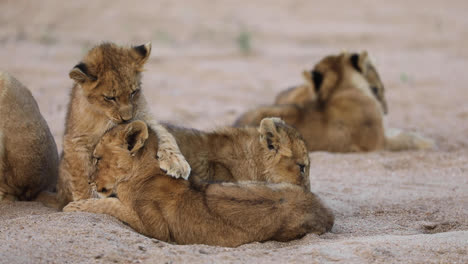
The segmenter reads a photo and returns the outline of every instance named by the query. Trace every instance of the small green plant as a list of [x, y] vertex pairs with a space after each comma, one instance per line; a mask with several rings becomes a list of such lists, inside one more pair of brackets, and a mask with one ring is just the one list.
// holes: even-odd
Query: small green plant
[[410, 79], [408, 74], [406, 73], [401, 73], [400, 75], [400, 79], [402, 83], [408, 83]]
[[251, 33], [247, 31], [243, 30], [238, 35], [236, 39], [236, 42], [239, 49], [244, 55], [247, 55], [251, 53], [252, 49], [252, 43], [251, 45], [252, 40]]
[[39, 42], [46, 45], [52, 45], [57, 43], [58, 41], [56, 37], [54, 37], [50, 31], [44, 31], [42, 35], [39, 38]]

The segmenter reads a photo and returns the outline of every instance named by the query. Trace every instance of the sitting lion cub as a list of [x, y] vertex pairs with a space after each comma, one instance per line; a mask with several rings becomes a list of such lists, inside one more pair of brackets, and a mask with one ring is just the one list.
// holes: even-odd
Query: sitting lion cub
[[41, 192], [41, 195], [47, 193], [42, 191], [51, 191], [54, 189], [58, 174], [58, 155], [56, 145], [53, 137], [46, 122], [42, 116], [37, 104], [30, 91], [12, 76], [7, 73], [0, 72], [0, 201], [5, 200], [30, 200], [35, 199]]
[[[280, 94], [276, 101], [284, 104], [261, 107], [247, 112], [236, 121], [235, 126], [258, 125], [264, 117], [280, 117], [287, 123], [298, 129], [306, 141], [309, 151], [353, 152], [385, 149], [389, 150], [424, 149], [433, 148], [433, 142], [416, 134], [394, 130], [384, 129], [383, 114], [387, 112], [387, 106], [384, 96], [384, 90], [376, 71], [368, 58], [367, 53], [357, 54], [342, 53], [335, 56], [327, 56], [316, 65], [313, 71], [303, 73], [307, 84]], [[315, 94], [316, 100], [312, 97], [311, 93]]]
[[332, 212], [321, 203], [317, 196], [299, 186], [284, 183], [280, 184], [272, 184], [248, 182], [193, 185], [190, 181], [169, 177], [160, 169], [155, 156], [158, 146], [158, 139], [153, 131], [148, 129], [145, 123], [137, 120], [129, 124], [117, 126], [104, 135], [96, 147], [94, 154], [97, 169], [94, 177], [98, 191], [109, 196], [112, 189], [118, 198], [89, 199], [70, 203], [64, 208], [64, 212], [79, 211], [110, 214], [127, 223], [138, 232], [151, 237], [180, 244], [203, 244], [234, 247], [248, 242], [271, 240], [286, 241], [300, 237], [310, 232], [320, 234], [332, 229], [334, 219]]
[[289, 183], [303, 186], [306, 190], [310, 190], [309, 172], [310, 168], [308, 153], [306, 145], [301, 136], [294, 128], [284, 123], [280, 118], [264, 118], [258, 128], [225, 128], [212, 132], [206, 132], [166, 125], [167, 130], [174, 136], [182, 153], [189, 163], [192, 169], [190, 179], [197, 182], [204, 181], [229, 181], [233, 182], [244, 181], [263, 181], [273, 183]]
[[105, 43], [95, 47], [89, 51], [82, 61], [73, 68], [69, 74], [74, 81], [66, 120], [63, 144], [63, 156], [60, 164], [58, 188], [58, 198], [63, 206], [70, 201], [90, 198], [92, 193], [89, 187], [88, 178], [93, 169], [92, 160], [92, 152], [103, 134], [117, 124], [135, 120], [143, 120], [151, 125], [156, 132], [160, 140], [160, 147], [157, 154], [159, 158], [159, 164], [170, 176], [187, 178], [190, 173], [190, 166], [182, 155], [173, 137], [167, 132], [165, 128], [153, 120], [142, 92], [141, 82], [143, 67], [150, 55], [151, 49], [151, 44], [132, 47], [123, 47], [110, 43]]

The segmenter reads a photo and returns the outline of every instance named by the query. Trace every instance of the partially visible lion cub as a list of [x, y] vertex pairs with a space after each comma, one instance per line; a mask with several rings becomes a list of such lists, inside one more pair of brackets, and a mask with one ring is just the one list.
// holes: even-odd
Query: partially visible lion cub
[[151, 116], [142, 92], [141, 83], [141, 74], [144, 65], [150, 56], [151, 44], [132, 47], [123, 47], [110, 43], [105, 43], [92, 48], [80, 63], [75, 66], [69, 73], [70, 77], [74, 82], [67, 114], [63, 144], [63, 155], [60, 165], [58, 189], [58, 196], [63, 205], [71, 201], [89, 198], [92, 194], [88, 182], [88, 178], [93, 169], [92, 158], [92, 152], [102, 135], [117, 124], [134, 120], [144, 120], [154, 128], [160, 140], [160, 146], [157, 154], [161, 168], [171, 176], [187, 178], [190, 173], [190, 167], [180, 152], [175, 140], [164, 127], [155, 122]]
[[182, 153], [186, 158], [192, 169], [191, 181], [229, 181], [233, 182], [244, 181], [263, 181], [273, 183], [289, 183], [299, 185], [309, 190], [310, 186], [309, 175], [310, 166], [307, 147], [298, 131], [277, 118], [264, 118], [258, 128], [224, 128], [211, 132], [206, 132], [166, 125], [166, 127], [176, 140]]
[[153, 131], [148, 129], [145, 123], [137, 120], [129, 124], [119, 125], [104, 135], [94, 151], [97, 167], [94, 178], [99, 192], [109, 195], [108, 190], [113, 189], [117, 198], [89, 199], [71, 203], [64, 208], [64, 212], [79, 211], [110, 214], [127, 223], [138, 232], [151, 237], [180, 244], [203, 244], [234, 247], [248, 242], [271, 240], [286, 241], [300, 237], [310, 232], [320, 234], [332, 229], [334, 219], [332, 212], [321, 203], [317, 196], [297, 185], [285, 184], [270, 184], [250, 182], [194, 185], [189, 181], [168, 177], [159, 167], [155, 158], [158, 145], [158, 139]]
[[[274, 104], [290, 104], [303, 105], [312, 101], [317, 100], [316, 87], [315, 82], [321, 81], [321, 73], [318, 71], [310, 73], [306, 71], [303, 72], [305, 84], [296, 86], [281, 92], [276, 96]], [[385, 93], [385, 88], [375, 67], [368, 58], [368, 53], [365, 51], [360, 54], [353, 54], [354, 62], [356, 67], [363, 67], [362, 75], [368, 83], [368, 86], [373, 95], [379, 102], [384, 114], [388, 114], [388, 108], [384, 93]], [[312, 78], [313, 82], [310, 82]]]
[[53, 137], [46, 122], [42, 116], [37, 104], [30, 91], [12, 76], [7, 73], [0, 72], [0, 201], [5, 200], [31, 200], [36, 198], [41, 191], [52, 191], [56, 183], [58, 172], [58, 155], [56, 145]]
[[[301, 100], [297, 103], [267, 106], [258, 108], [245, 113], [236, 121], [235, 126], [256, 125], [265, 117], [280, 117], [287, 123], [298, 129], [306, 141], [310, 151], [352, 152], [380, 150], [384, 148], [390, 150], [423, 149], [434, 148], [434, 143], [430, 140], [416, 134], [393, 130], [384, 129], [383, 115], [387, 110], [383, 87], [379, 85], [371, 85], [369, 80], [374, 79], [373, 83], [380, 83], [376, 70], [369, 61], [367, 52], [360, 54], [342, 53], [338, 55], [328, 56], [321, 60], [311, 72], [303, 72], [308, 87], [312, 87], [316, 95], [316, 100]], [[293, 94], [284, 93], [278, 101], [285, 102], [294, 102], [299, 96]], [[300, 95], [301, 91], [295, 91]]]

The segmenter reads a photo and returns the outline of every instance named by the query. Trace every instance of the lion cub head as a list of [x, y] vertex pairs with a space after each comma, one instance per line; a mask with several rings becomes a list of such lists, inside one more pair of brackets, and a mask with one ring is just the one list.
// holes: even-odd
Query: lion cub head
[[331, 55], [326, 57], [316, 64], [312, 71], [304, 71], [303, 75], [307, 83], [313, 87], [320, 103], [325, 103], [335, 93], [341, 89], [351, 87], [359, 89], [366, 95], [376, 99], [381, 107], [382, 112], [386, 114], [388, 110], [384, 94], [384, 87], [380, 79], [378, 72], [369, 59], [367, 52], [363, 51], [361, 54], [355, 53], [350, 54], [345, 52], [338, 55]]
[[309, 172], [310, 166], [308, 151], [305, 143], [298, 131], [278, 118], [264, 118], [261, 122], [258, 130], [260, 134], [260, 146], [262, 148], [258, 157], [262, 160], [265, 165], [265, 170], [264, 174], [269, 182], [276, 183], [280, 183], [284, 182], [303, 186], [308, 189], [310, 188]]
[[115, 123], [121, 123], [132, 119], [136, 111], [136, 107], [140, 98], [141, 82], [141, 73], [143, 70], [143, 66], [149, 57], [151, 50], [151, 43], [133, 47], [123, 47], [110, 43], [105, 43], [95, 47], [89, 51], [82, 61], [73, 68], [69, 74], [70, 78], [74, 80], [76, 84], [80, 86], [83, 94], [89, 103], [89, 107], [97, 112], [102, 113]]
[[147, 125], [141, 121], [135, 121], [129, 124], [116, 126], [105, 134], [97, 145], [93, 153], [93, 158], [96, 169], [92, 176], [97, 191], [99, 195], [104, 197], [111, 196], [114, 190], [115, 185], [120, 182], [125, 180], [133, 175], [134, 170], [142, 170], [137, 173], [144, 173], [144, 170], [152, 170], [157, 165], [156, 154], [156, 148], [147, 148], [147, 152], [142, 150], [149, 135]]

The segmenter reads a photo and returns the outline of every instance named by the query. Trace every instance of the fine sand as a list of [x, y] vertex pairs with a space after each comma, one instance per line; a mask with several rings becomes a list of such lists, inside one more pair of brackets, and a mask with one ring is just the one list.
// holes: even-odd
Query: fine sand
[[0, 203], [0, 263], [222, 263], [299, 263], [331, 262], [354, 263], [468, 263], [468, 57], [468, 1], [404, 0], [383, 1], [361, 0], [352, 1], [262, 0], [253, 1], [205, 0], [177, 1], [33, 1], [13, 0], [0, 2], [0, 70], [9, 72], [31, 89], [61, 150], [66, 107], [72, 82], [68, 77], [69, 71], [92, 45], [104, 41], [112, 41], [121, 44], [142, 44], [151, 40], [154, 48], [143, 79], [144, 91], [158, 119], [201, 129], [210, 129], [231, 124], [239, 114], [256, 105], [271, 103], [277, 93], [291, 85], [302, 83], [301, 71], [310, 68], [323, 56], [343, 50], [355, 51], [368, 50], [376, 65], [386, 86], [386, 95], [389, 106], [388, 124], [392, 127], [419, 132], [433, 139], [437, 145], [437, 150], [359, 154], [311, 153], [311, 190], [319, 194], [336, 214], [336, 223], [331, 233], [320, 236], [312, 235], [287, 243], [270, 242], [249, 244], [234, 248], [213, 247], [202, 245], [173, 245], [140, 235], [110, 216], [81, 213], [61, 213], [34, 202]]

